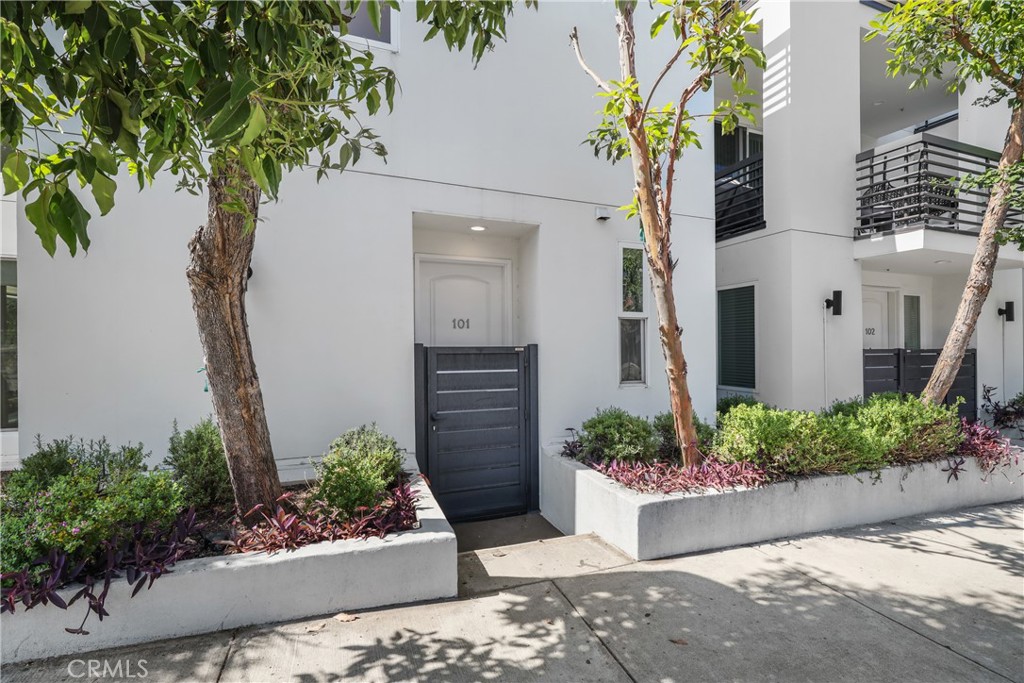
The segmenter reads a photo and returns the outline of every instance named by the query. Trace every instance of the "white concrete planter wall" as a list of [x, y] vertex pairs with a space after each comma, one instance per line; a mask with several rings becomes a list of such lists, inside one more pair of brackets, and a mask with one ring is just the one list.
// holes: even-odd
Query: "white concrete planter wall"
[[[174, 565], [172, 573], [158, 579], [151, 588], [130, 599], [131, 587], [122, 579], [114, 583], [105, 605], [111, 616], [100, 622], [93, 613], [86, 624], [87, 636], [67, 634], [64, 627], [77, 627], [84, 615], [85, 603], [79, 602], [66, 611], [47, 605], [2, 615], [2, 662], [7, 663], [67, 654], [337, 612], [457, 596], [457, 549], [455, 535], [424, 481], [418, 474], [412, 487], [420, 496], [417, 506], [419, 528], [384, 537], [316, 544], [290, 552], [246, 554], [188, 560]], [[68, 600], [76, 588], [59, 591]]]
[[632, 491], [587, 466], [561, 456], [557, 448], [546, 448], [540, 458], [541, 514], [565, 534], [595, 533], [636, 559], [646, 560], [894, 519], [900, 517], [1020, 499], [1024, 497], [1024, 478], [1018, 468], [997, 472], [986, 479], [975, 461], [969, 458], [959, 478], [948, 482], [944, 462], [930, 462], [913, 466], [888, 468], [876, 474], [824, 476], [773, 484], [762, 488], [702, 494], [645, 494]]

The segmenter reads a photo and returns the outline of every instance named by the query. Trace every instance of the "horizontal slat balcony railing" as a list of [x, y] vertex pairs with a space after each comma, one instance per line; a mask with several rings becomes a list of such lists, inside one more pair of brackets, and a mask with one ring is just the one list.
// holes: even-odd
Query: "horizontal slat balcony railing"
[[734, 165], [727, 167], [716, 173], [715, 186], [716, 214], [716, 240], [722, 240], [765, 228], [764, 211], [764, 171], [762, 154], [758, 153]]
[[[999, 153], [925, 133], [920, 133], [909, 138], [858, 154], [856, 160], [857, 222], [854, 235], [861, 236], [881, 232], [922, 227], [976, 233], [980, 230], [988, 202], [989, 192], [987, 188], [964, 188], [958, 183], [961, 178], [982, 173], [998, 165]], [[1024, 224], [1024, 211], [1011, 208], [1006, 220], [1007, 226]]]

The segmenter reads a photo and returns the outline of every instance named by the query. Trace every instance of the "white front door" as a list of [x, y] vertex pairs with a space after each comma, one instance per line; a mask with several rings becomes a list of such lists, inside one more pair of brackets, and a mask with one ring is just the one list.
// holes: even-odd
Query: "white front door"
[[474, 260], [416, 254], [415, 341], [430, 346], [508, 346], [511, 342], [510, 317], [511, 263], [500, 259]]
[[864, 287], [863, 292], [863, 349], [881, 349], [894, 348], [895, 344], [890, 316], [890, 293], [885, 290]]

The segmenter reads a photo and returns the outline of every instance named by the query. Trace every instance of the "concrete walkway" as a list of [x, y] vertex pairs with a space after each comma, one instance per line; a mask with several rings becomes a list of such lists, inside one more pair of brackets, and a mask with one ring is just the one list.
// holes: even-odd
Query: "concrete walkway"
[[[313, 619], [135, 647], [76, 658], [143, 663], [147, 681], [299, 682], [330, 681], [691, 681], [745, 680], [874, 681], [1024, 681], [1024, 506], [1017, 504], [974, 509], [950, 515], [914, 518], [841, 532], [659, 561], [636, 563], [592, 536], [555, 538], [519, 545], [473, 551], [460, 556], [460, 600]], [[84, 679], [65, 659], [3, 667], [4, 683]]]

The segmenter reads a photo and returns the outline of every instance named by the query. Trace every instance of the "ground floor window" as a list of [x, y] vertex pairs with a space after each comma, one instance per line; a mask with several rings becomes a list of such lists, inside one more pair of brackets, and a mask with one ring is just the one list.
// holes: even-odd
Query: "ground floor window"
[[1, 260], [0, 265], [0, 429], [16, 429], [18, 425], [17, 357], [17, 275], [16, 260]]
[[921, 350], [921, 301], [920, 296], [914, 295], [904, 295], [904, 348], [911, 350]]
[[718, 385], [726, 387], [749, 389], [755, 389], [755, 289], [753, 285], [720, 290], [718, 294]]
[[620, 351], [619, 362], [619, 384], [642, 384], [646, 382], [645, 335], [647, 321], [644, 303], [644, 254], [642, 245], [628, 246], [622, 245], [620, 255], [622, 293], [619, 322]]

